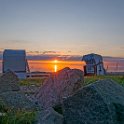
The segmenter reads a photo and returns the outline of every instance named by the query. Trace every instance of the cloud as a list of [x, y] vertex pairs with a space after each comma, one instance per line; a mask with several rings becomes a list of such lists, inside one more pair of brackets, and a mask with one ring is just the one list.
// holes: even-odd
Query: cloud
[[124, 46], [121, 46], [120, 49], [124, 50]]
[[45, 55], [61, 55], [63, 53], [59, 51], [29, 51], [28, 50], [27, 55], [39, 55], [37, 56], [42, 55], [40, 56]]
[[10, 43], [22, 44], [22, 42], [25, 43], [30, 42], [26, 40], [7, 40], [3, 42]]
[[[65, 55], [61, 53], [63, 52], [57, 51], [28, 51], [27, 54], [27, 59], [30, 60], [51, 60], [55, 59], [69, 61], [69, 60], [72, 61], [80, 61], [82, 60], [82, 56], [80, 55]], [[124, 63], [124, 58], [122, 57], [115, 57], [107, 56], [103, 56], [103, 60], [106, 62], [122, 63]], [[0, 48], [0, 59], [2, 59], [3, 53], [3, 48]]]
[[27, 55], [37, 55], [43, 53], [40, 51], [27, 51], [27, 53], [26, 51]]
[[77, 61], [81, 61], [82, 57], [83, 56], [77, 55], [62, 55], [57, 57], [61, 60], [66, 60]]
[[53, 51], [43, 51], [43, 54], [57, 54], [59, 52]]
[[30, 60], [49, 60], [57, 58], [57, 55], [47, 55], [44, 54], [40, 55], [27, 55], [27, 59]]
[[[81, 61], [82, 56], [76, 55], [66, 55], [52, 54], [41, 54], [39, 55], [27, 55], [27, 59], [32, 60], [51, 60], [55, 59], [62, 60], [73, 60], [71, 61], [76, 60]], [[53, 53], [53, 52], [52, 51], [52, 53]]]
[[106, 61], [110, 60], [109, 61], [111, 60], [112, 61], [124, 61], [124, 58], [122, 57], [115, 57], [107, 56], [103, 56], [103, 59]]

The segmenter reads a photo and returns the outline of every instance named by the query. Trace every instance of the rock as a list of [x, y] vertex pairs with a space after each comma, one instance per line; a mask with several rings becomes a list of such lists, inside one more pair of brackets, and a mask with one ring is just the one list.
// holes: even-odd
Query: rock
[[99, 81], [98, 81], [93, 84], [86, 86], [78, 91], [73, 95], [63, 100], [63, 114], [66, 124], [124, 124], [124, 88], [118, 84], [111, 80], [101, 80]]
[[40, 113], [38, 117], [39, 119], [38, 120], [38, 124], [63, 124], [63, 116], [55, 111], [51, 108], [50, 108], [46, 110], [45, 110]]
[[20, 90], [18, 82], [19, 82], [19, 81], [17, 77], [13, 72], [9, 71], [7, 72], [0, 77], [0, 94], [1, 92], [12, 91], [19, 91]]
[[36, 95], [36, 97], [39, 101], [41, 105], [45, 108], [52, 107], [62, 103], [63, 99], [63, 97], [66, 97], [72, 94], [80, 88], [82, 84], [83, 80], [83, 72], [81, 70], [75, 69], [71, 69], [67, 67], [68, 68], [65, 68], [61, 70], [56, 73], [54, 73], [42, 84], [44, 84], [40, 89], [39, 91]]
[[33, 102], [27, 98], [23, 92], [21, 92], [19, 85], [19, 80], [17, 76], [11, 71], [9, 71], [7, 72], [0, 77], [0, 98], [6, 105], [7, 106], [11, 108], [18, 109], [36, 109], [37, 107], [37, 105]]
[[27, 99], [27, 98], [22, 92], [18, 91], [7, 91], [9, 92], [4, 92], [0, 94], [0, 98], [3, 102], [4, 104], [10, 108], [17, 109], [22, 109], [20, 110], [25, 109], [30, 110], [37, 109], [37, 105], [34, 104], [36, 103], [34, 103]]
[[20, 91], [24, 93], [27, 99], [28, 99], [33, 103], [37, 104], [38, 106], [38, 101], [35, 96], [35, 95], [39, 90], [40, 87], [39, 86], [31, 85], [32, 86], [28, 85], [30, 86], [20, 86]]
[[31, 86], [33, 85], [29, 86], [31, 85], [27, 86], [20, 86], [20, 90], [25, 93], [30, 94], [35, 94], [39, 91], [40, 87], [36, 86]]

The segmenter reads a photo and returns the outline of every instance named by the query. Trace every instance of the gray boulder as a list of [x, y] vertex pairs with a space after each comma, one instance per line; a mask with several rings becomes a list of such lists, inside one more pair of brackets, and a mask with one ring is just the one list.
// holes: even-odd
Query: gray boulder
[[50, 108], [48, 109], [47, 109], [43, 111], [42, 110], [38, 117], [38, 124], [63, 124], [63, 116], [55, 111], [53, 110], [55, 109]]
[[81, 70], [75, 69], [71, 69], [67, 67], [68, 68], [65, 68], [61, 70], [56, 73], [54, 73], [45, 81], [43, 87], [42, 85], [39, 91], [36, 95], [36, 97], [39, 101], [40, 104], [45, 108], [52, 107], [62, 103], [63, 99], [63, 97], [66, 97], [72, 94], [80, 88], [84, 79], [83, 78], [83, 72]]
[[0, 94], [1, 92], [12, 91], [19, 91], [20, 90], [19, 85], [19, 79], [18, 78], [13, 72], [9, 71], [7, 72], [0, 77]]
[[28, 99], [23, 92], [20, 91], [19, 80], [17, 76], [11, 71], [9, 71], [7, 72], [0, 77], [0, 98], [8, 107], [16, 109], [35, 109], [38, 107], [34, 104], [36, 103], [34, 103], [29, 100]]
[[118, 84], [111, 80], [102, 80], [98, 81], [93, 84], [86, 86], [83, 88], [82, 88], [73, 95], [63, 100], [63, 113], [66, 124], [124, 124], [124, 88]]
[[9, 92], [4, 92], [0, 94], [0, 99], [2, 100], [4, 104], [10, 108], [24, 110], [22, 109], [30, 110], [34, 110], [38, 108], [38, 106], [34, 103], [27, 99], [27, 97], [22, 92], [18, 91], [7, 91]]

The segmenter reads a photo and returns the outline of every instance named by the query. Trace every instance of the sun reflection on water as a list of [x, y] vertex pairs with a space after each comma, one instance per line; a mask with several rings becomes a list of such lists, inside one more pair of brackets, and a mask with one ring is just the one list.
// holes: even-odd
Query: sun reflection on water
[[57, 72], [58, 68], [58, 66], [56, 65], [54, 65], [54, 72]]
[[54, 64], [54, 72], [57, 72], [58, 70], [58, 60], [55, 59], [53, 62]]

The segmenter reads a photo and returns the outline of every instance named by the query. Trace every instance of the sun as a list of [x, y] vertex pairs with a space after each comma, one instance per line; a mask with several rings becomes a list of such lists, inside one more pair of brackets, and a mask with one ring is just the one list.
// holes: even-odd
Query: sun
[[58, 59], [57, 61], [55, 58], [54, 63], [58, 63]]

